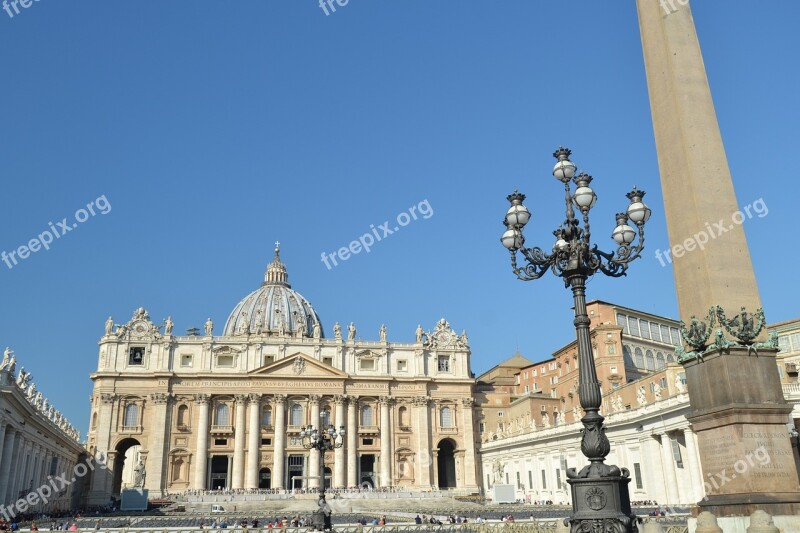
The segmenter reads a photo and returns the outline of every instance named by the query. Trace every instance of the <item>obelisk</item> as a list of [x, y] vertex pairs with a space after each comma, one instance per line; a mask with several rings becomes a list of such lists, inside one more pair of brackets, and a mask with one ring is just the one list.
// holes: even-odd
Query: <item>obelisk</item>
[[685, 367], [691, 406], [689, 419], [697, 436], [706, 497], [698, 506], [719, 516], [745, 516], [757, 508], [778, 515], [800, 512], [800, 490], [787, 427], [791, 410], [784, 399], [775, 360], [776, 346], [772, 338], [767, 343], [760, 298], [736, 198], [691, 11], [688, 0], [637, 0], [639, 19], [654, 130], [680, 317], [686, 324], [682, 332], [685, 349], [680, 358]]

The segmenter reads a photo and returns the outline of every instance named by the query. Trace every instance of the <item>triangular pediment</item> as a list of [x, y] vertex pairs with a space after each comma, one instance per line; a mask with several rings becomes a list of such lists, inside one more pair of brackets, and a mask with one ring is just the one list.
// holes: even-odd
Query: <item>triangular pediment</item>
[[251, 375], [257, 375], [261, 377], [268, 377], [272, 376], [284, 378], [349, 378], [348, 374], [343, 372], [328, 365], [324, 364], [305, 354], [297, 352], [275, 362], [256, 369], [248, 373]]

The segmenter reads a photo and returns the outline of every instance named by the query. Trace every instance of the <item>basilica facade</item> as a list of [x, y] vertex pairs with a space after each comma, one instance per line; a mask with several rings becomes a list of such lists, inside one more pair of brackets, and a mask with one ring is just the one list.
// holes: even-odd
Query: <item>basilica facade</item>
[[[262, 284], [237, 304], [218, 335], [212, 321], [184, 336], [174, 336], [172, 319], [155, 325], [144, 308], [138, 309], [127, 323], [116, 325], [110, 317], [99, 343], [98, 368], [91, 376], [94, 383], [87, 448], [92, 453], [108, 454], [108, 468], [94, 474], [90, 494], [90, 503], [106, 503], [124, 487], [124, 472], [136, 471], [134, 484], [150, 489], [150, 497], [192, 490], [294, 488], [336, 487], [406, 487], [410, 489], [453, 488], [478, 489], [473, 391], [467, 335], [456, 333], [443, 318], [430, 331], [409, 332], [409, 342], [390, 342], [384, 325], [373, 342], [357, 338], [355, 324], [333, 326], [333, 338], [326, 338], [320, 319], [312, 305], [289, 285], [287, 272], [276, 247], [274, 259], [268, 266]], [[299, 432], [307, 426], [345, 428], [341, 447], [326, 453], [322, 472], [319, 452], [305, 449]]]

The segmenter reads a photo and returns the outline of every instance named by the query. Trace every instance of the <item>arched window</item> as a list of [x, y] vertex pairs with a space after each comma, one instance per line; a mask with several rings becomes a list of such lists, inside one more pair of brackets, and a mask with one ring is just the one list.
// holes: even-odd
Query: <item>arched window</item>
[[405, 406], [401, 406], [398, 411], [398, 417], [400, 426], [409, 426], [409, 419], [408, 410]]
[[184, 405], [180, 405], [178, 408], [177, 417], [177, 423], [179, 427], [189, 427], [189, 410], [188, 406]]
[[262, 418], [261, 422], [262, 426], [267, 427], [272, 427], [272, 409], [269, 405], [262, 408]]
[[440, 424], [442, 428], [449, 428], [453, 427], [452, 412], [451, 407], [442, 407], [440, 414]]
[[93, 429], [96, 428], [97, 424], [97, 422], [98, 414], [95, 412], [92, 417], [92, 423], [91, 425]]
[[291, 407], [290, 414], [290, 425], [295, 426], [299, 426], [303, 425], [303, 406], [297, 403], [293, 403]]
[[221, 426], [226, 426], [230, 425], [229, 410], [228, 406], [225, 404], [218, 404], [215, 410], [215, 417], [216, 425]]
[[645, 366], [643, 353], [641, 349], [641, 348], [636, 347], [634, 352], [635, 356], [635, 364], [637, 368], [644, 368]]
[[656, 369], [659, 370], [665, 367], [665, 361], [664, 354], [661, 352], [657, 352], [656, 357]]
[[651, 350], [647, 350], [646, 353], [645, 360], [646, 358], [646, 366], [647, 370], [654, 371], [655, 369], [655, 363], [653, 353]]
[[328, 428], [331, 424], [331, 415], [330, 408], [326, 407], [321, 410], [320, 415], [320, 419], [319, 423], [321, 428]]
[[674, 353], [668, 353], [667, 356], [667, 362], [671, 362], [669, 363], [675, 362], [675, 358], [673, 354]]
[[125, 407], [124, 416], [124, 420], [123, 425], [126, 427], [134, 427], [138, 425], [138, 405], [134, 404], [130, 404]]
[[368, 405], [363, 405], [361, 408], [361, 426], [373, 426], [373, 413], [372, 406]]

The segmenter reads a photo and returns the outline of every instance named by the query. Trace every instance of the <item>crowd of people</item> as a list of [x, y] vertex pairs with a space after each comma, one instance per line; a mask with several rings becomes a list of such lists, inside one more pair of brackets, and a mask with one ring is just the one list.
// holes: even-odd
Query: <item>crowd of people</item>
[[[315, 487], [313, 488], [277, 489], [229, 489], [203, 490], [191, 489], [178, 494], [168, 494], [168, 497], [189, 496], [226, 496], [249, 495], [281, 495], [314, 494], [318, 493], [322, 490]], [[343, 488], [326, 488], [325, 493], [330, 494], [385, 493], [392, 493], [409, 492], [409, 490], [399, 487], [375, 487], [366, 483], [362, 485]], [[436, 491], [437, 487], [431, 487], [431, 491]]]

